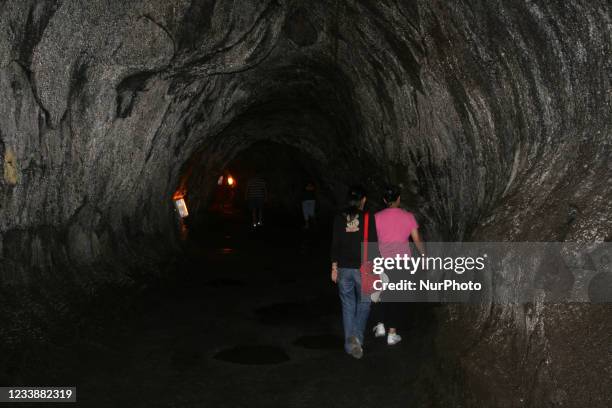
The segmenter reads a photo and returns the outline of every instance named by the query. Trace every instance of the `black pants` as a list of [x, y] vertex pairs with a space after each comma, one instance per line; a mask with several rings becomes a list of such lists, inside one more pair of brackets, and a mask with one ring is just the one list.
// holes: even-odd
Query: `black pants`
[[401, 311], [403, 306], [406, 306], [402, 303], [390, 302], [385, 302], [383, 297], [379, 302], [373, 303], [372, 302], [370, 314], [373, 324], [384, 323], [385, 328], [398, 328], [401, 322], [402, 315]]
[[[393, 302], [387, 300], [392, 296], [383, 292], [381, 295], [379, 302], [373, 303], [372, 302], [370, 314], [373, 324], [384, 323], [385, 328], [397, 328], [401, 325], [405, 310], [406, 305], [401, 302]], [[395, 271], [384, 271], [389, 277], [390, 282], [396, 282], [400, 280], [402, 276], [402, 274]]]

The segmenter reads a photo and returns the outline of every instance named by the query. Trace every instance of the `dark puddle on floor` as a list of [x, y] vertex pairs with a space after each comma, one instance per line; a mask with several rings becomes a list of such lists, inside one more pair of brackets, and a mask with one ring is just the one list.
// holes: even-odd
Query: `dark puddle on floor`
[[343, 343], [343, 339], [339, 336], [328, 334], [321, 335], [314, 335], [304, 336], [300, 337], [293, 342], [294, 345], [308, 349], [317, 350], [335, 350], [341, 348]]
[[248, 346], [238, 346], [221, 351], [215, 354], [214, 358], [218, 360], [239, 364], [250, 365], [266, 365], [277, 364], [291, 360], [289, 356], [281, 347], [262, 345], [250, 345]]

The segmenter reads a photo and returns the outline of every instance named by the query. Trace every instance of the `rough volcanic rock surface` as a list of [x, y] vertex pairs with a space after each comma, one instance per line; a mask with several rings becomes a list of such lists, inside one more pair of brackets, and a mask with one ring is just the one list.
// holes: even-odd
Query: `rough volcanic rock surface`
[[[612, 236], [612, 22], [609, 1], [378, 1], [175, 0], [101, 1], [4, 0], [0, 2], [0, 244], [0, 277], [3, 282], [23, 283], [72, 268], [88, 271], [73, 276], [86, 283], [127, 278], [121, 269], [94, 268], [121, 258], [136, 263], [159, 254], [152, 244], [173, 242], [176, 228], [170, 198], [179, 185], [200, 185], [253, 143], [264, 141], [285, 144], [303, 152], [338, 184], [365, 179], [374, 192], [382, 179], [402, 183], [412, 191], [415, 207], [429, 239], [565, 241], [609, 241]], [[440, 355], [457, 366], [467, 405], [479, 400], [502, 406], [610, 406], [612, 311], [606, 305], [551, 305], [535, 298], [532, 305], [512, 307], [447, 307], [440, 320]]]

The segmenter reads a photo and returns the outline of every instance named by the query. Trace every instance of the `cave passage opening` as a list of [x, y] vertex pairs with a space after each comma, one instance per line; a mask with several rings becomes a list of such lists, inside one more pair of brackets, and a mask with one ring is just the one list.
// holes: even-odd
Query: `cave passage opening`
[[[382, 192], [387, 184], [396, 184], [403, 188], [403, 206], [419, 213], [430, 222], [424, 223], [427, 234], [438, 239], [461, 234], [450, 230], [438, 232], [439, 220], [447, 209], [443, 203], [430, 203], [421, 208], [430, 192], [443, 189], [429, 172], [442, 170], [426, 168], [433, 158], [422, 155], [418, 149], [403, 158], [406, 163], [401, 164], [390, 158], [384, 140], [379, 145], [369, 140], [363, 127], [365, 107], [356, 105], [354, 84], [333, 61], [320, 62], [310, 59], [270, 61], [269, 66], [240, 74], [239, 89], [247, 89], [253, 95], [249, 103], [232, 113], [215, 134], [206, 137], [187, 150], [187, 158], [177, 174], [174, 195], [186, 196], [191, 215], [187, 221], [193, 230], [204, 222], [211, 209], [223, 207], [222, 201], [227, 205], [228, 195], [233, 205], [244, 211], [244, 192], [250, 178], [260, 173], [269, 183], [269, 208], [289, 216], [293, 220], [301, 218], [300, 197], [307, 182], [314, 182], [318, 195], [317, 212], [321, 219], [329, 220], [331, 216], [345, 205], [348, 186], [361, 184], [368, 192], [368, 209], [374, 212], [383, 208]], [[227, 186], [227, 179], [230, 175], [235, 181], [235, 185]], [[407, 169], [413, 169], [414, 173], [406, 178]], [[200, 125], [195, 121], [193, 129]]]
[[[349, 185], [360, 184], [368, 190], [368, 211], [374, 212], [383, 208], [382, 191], [387, 183], [397, 182], [405, 168], [393, 168], [383, 159], [377, 159], [360, 128], [361, 114], [354, 108], [348, 82], [327, 66], [325, 74], [312, 67], [301, 65], [274, 70], [275, 76], [269, 76], [266, 87], [254, 93], [260, 97], [239, 113], [216, 134], [203, 141], [182, 166], [177, 190], [183, 190], [191, 212], [186, 221], [189, 227], [187, 271], [181, 272], [178, 288], [207, 288], [216, 292], [213, 296], [237, 296], [237, 308], [248, 308], [265, 327], [272, 326], [282, 341], [314, 349], [334, 349], [342, 345], [340, 302], [336, 286], [330, 281], [330, 245], [332, 216], [345, 205]], [[405, 304], [397, 306], [404, 311], [398, 330], [406, 336], [406, 346], [399, 353], [412, 362], [411, 368], [403, 364], [395, 365], [402, 375], [415, 376], [413, 370], [433, 359], [432, 342], [436, 327], [435, 304]], [[268, 195], [264, 227], [252, 230], [245, 198], [245, 187], [254, 175], [261, 175], [267, 183]], [[311, 180], [317, 187], [317, 227], [304, 231], [300, 204], [304, 187]], [[225, 312], [228, 324], [235, 324], [245, 337], [268, 348], [277, 344], [264, 334], [257, 334], [261, 327], [246, 327], [239, 313]], [[423, 199], [418, 196], [419, 186], [406, 186], [403, 196], [406, 205], [415, 211]], [[383, 342], [367, 344], [382, 360], [393, 359], [393, 350], [384, 350]], [[242, 348], [219, 351], [227, 358], [240, 361]], [[244, 289], [256, 292], [245, 297]], [[235, 181], [231, 186], [226, 182], [229, 176]]]
[[[208, 208], [218, 208], [223, 201], [229, 198], [230, 202], [224, 202], [228, 206], [246, 210], [246, 192], [249, 181], [258, 175], [266, 181], [267, 187], [267, 203], [270, 210], [279, 214], [284, 213], [288, 224], [296, 224], [301, 216], [301, 204], [303, 191], [307, 183], [312, 182], [317, 186], [317, 196], [319, 203], [319, 215], [326, 218], [340, 205], [335, 191], [338, 181], [333, 179], [333, 175], [327, 174], [326, 165], [318, 161], [312, 156], [301, 151], [296, 147], [268, 141], [258, 141], [237, 153], [235, 158], [228, 162], [222, 175], [227, 174], [225, 182], [217, 183], [215, 196], [209, 200]], [[232, 184], [229, 184], [229, 177], [232, 177]], [[229, 190], [231, 197], [226, 197]]]
[[[335, 343], [338, 298], [329, 280], [328, 243], [323, 222], [319, 235], [300, 230], [297, 193], [305, 179], [313, 178], [321, 193], [320, 208], [331, 213], [343, 204], [346, 186], [361, 183], [369, 193], [369, 209], [382, 208], [381, 191], [385, 183], [403, 184], [403, 203], [418, 216], [425, 241], [571, 241], [586, 243], [611, 239], [611, 173], [610, 10], [607, 1], [525, 2], [201, 0], [105, 2], [7, 1], [0, 8], [0, 73], [0, 167], [5, 170], [0, 182], [0, 275], [16, 308], [3, 310], [0, 342], [20, 332], [35, 345], [50, 325], [78, 340], [80, 328], [67, 323], [46, 324], [59, 316], [67, 322], [78, 321], [87, 304], [128, 291], [136, 300], [146, 288], [159, 306], [154, 334], [126, 342], [143, 351], [126, 372], [125, 384], [150, 384], [140, 394], [126, 388], [122, 394], [153, 395], [161, 382], [140, 368], [164, 367], [165, 374], [201, 368], [204, 382], [212, 376], [207, 352], [235, 344], [243, 354], [268, 347], [240, 348], [238, 343], [276, 343], [280, 372], [269, 377], [279, 387], [254, 387], [263, 400], [316, 402], [289, 383], [337, 397], [337, 406], [361, 406], [354, 389], [368, 390], [371, 371], [367, 363], [347, 370], [337, 353], [307, 355], [295, 345]], [[434, 397], [451, 399], [415, 406], [515, 406], [576, 405], [610, 406], [610, 382], [602, 380], [612, 364], [601, 357], [609, 342], [611, 309], [585, 305], [555, 305], [536, 298], [528, 304], [445, 305], [436, 317], [423, 313], [438, 332], [433, 340], [420, 328], [407, 338], [435, 344], [440, 356], [440, 381], [430, 384]], [[245, 181], [263, 168], [271, 190], [272, 219], [299, 219], [294, 223], [273, 222], [257, 233], [250, 231], [240, 204]], [[382, 373], [380, 393], [391, 399], [389, 406], [402, 406], [413, 397], [407, 381], [417, 376], [404, 365], [401, 374]], [[237, 369], [236, 383], [207, 382], [206, 400], [213, 406], [242, 404], [233, 386], [258, 381]], [[212, 211], [220, 175], [235, 177], [236, 217]], [[38, 361], [23, 347], [19, 352], [1, 355], [13, 367], [0, 373], [0, 378], [16, 379], [25, 361], [38, 373]], [[532, 277], [509, 266], [495, 273], [495, 280], [509, 287]], [[185, 268], [169, 270], [175, 281], [167, 288], [159, 264], [177, 255], [184, 256]], [[330, 362], [327, 378], [296, 379], [293, 363], [299, 359], [307, 374]], [[111, 369], [90, 375], [90, 384], [115, 384], [116, 372]], [[403, 359], [380, 349], [371, 355], [389, 367]], [[179, 224], [173, 198], [184, 198], [190, 214]], [[362, 383], [345, 384], [333, 373], [353, 371]], [[99, 354], [120, 366], [117, 352]], [[90, 396], [109, 395], [108, 387], [99, 386]], [[113, 320], [107, 304], [97, 308]], [[191, 228], [184, 241], [180, 225]], [[224, 324], [239, 334], [226, 334]], [[214, 243], [200, 240], [213, 234]]]

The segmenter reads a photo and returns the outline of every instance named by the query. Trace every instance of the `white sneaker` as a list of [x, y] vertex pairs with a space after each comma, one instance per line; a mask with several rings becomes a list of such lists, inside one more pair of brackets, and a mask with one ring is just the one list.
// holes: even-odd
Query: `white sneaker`
[[389, 333], [387, 337], [387, 341], [388, 345], [394, 345], [400, 342], [402, 338], [401, 337], [401, 336], [396, 333]]
[[376, 338], [385, 336], [386, 332], [385, 328], [383, 323], [379, 323], [373, 328], [374, 334]]

